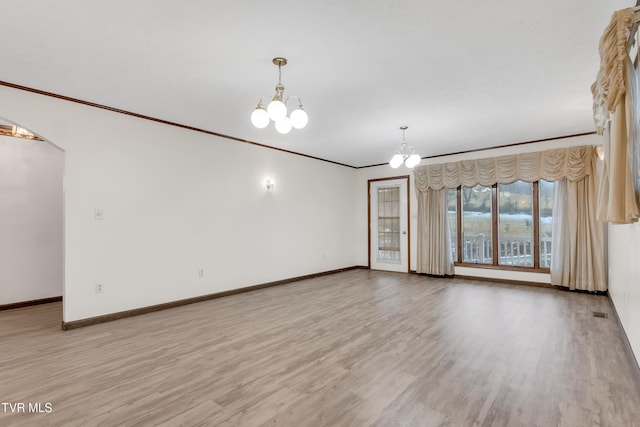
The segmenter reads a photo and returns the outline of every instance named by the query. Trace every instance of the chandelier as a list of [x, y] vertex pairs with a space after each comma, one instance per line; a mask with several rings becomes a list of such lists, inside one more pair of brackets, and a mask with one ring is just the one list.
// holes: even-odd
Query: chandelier
[[399, 130], [402, 130], [402, 143], [399, 149], [395, 151], [394, 155], [391, 159], [389, 163], [391, 167], [395, 169], [399, 167], [404, 163], [407, 168], [412, 168], [418, 165], [422, 158], [418, 155], [413, 147], [408, 145], [405, 141], [405, 132], [408, 126], [401, 126]]
[[15, 125], [8, 125], [0, 124], [0, 135], [2, 135], [14, 137], [27, 139], [31, 140], [42, 141], [42, 139], [36, 135], [29, 131], [25, 129]]
[[[280, 57], [276, 57], [272, 61], [278, 68], [278, 83], [275, 88], [276, 92], [266, 109], [262, 101], [266, 96], [261, 97], [256, 108], [251, 115], [251, 121], [254, 126], [258, 128], [263, 128], [267, 127], [270, 121], [274, 121], [276, 130], [282, 134], [286, 134], [290, 132], [292, 128], [301, 129], [307, 125], [308, 121], [308, 115], [304, 110], [299, 96], [290, 96], [284, 99], [284, 87], [281, 82], [281, 68], [287, 64], [287, 59]], [[287, 109], [286, 104], [291, 99], [297, 99], [297, 107], [287, 117]]]

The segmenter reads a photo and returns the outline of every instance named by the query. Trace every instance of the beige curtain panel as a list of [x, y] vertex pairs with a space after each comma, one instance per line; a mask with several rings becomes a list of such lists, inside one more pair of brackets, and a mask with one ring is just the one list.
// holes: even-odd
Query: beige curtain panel
[[611, 20], [601, 37], [599, 45], [600, 65], [596, 80], [592, 86], [594, 122], [598, 133], [604, 136], [604, 165], [600, 176], [597, 212], [598, 220], [620, 224], [636, 222], [639, 216], [632, 176], [629, 155], [629, 145], [637, 142], [630, 139], [633, 134], [633, 122], [637, 105], [632, 105], [630, 89], [633, 89], [633, 82], [629, 77], [631, 72], [635, 72], [628, 56], [628, 43], [633, 24], [639, 21], [640, 14], [634, 12], [632, 7], [613, 12]]
[[554, 181], [565, 179], [572, 181], [577, 181], [592, 174], [592, 165], [593, 148], [589, 146], [581, 146], [540, 152], [528, 153], [490, 158], [432, 165], [418, 166], [414, 170], [416, 190], [423, 192], [429, 189], [439, 190], [443, 188], [456, 188], [461, 185], [471, 187], [477, 185], [490, 186], [496, 183], [507, 184], [520, 180], [531, 182], [539, 180]]
[[[621, 105], [622, 111], [613, 114], [609, 129], [605, 130], [604, 139], [605, 155], [598, 190], [598, 201], [597, 212], [598, 220], [615, 224], [626, 224], [636, 222], [639, 216], [630, 164], [628, 142], [627, 138], [628, 126], [627, 114], [625, 114], [625, 106]], [[630, 106], [628, 102], [624, 102], [627, 107], [627, 113]]]
[[[562, 180], [556, 183], [553, 219], [552, 243], [551, 284], [559, 286], [565, 286], [572, 290], [597, 291], [607, 291], [606, 271], [604, 260], [604, 240], [602, 223], [598, 222], [596, 218], [596, 178], [593, 174], [579, 181], [572, 181]], [[595, 168], [595, 159], [592, 159], [592, 168]]]
[[[618, 224], [624, 224], [636, 222], [639, 216], [639, 212], [637, 207], [629, 154], [629, 144], [633, 143], [628, 136], [632, 133], [633, 109], [631, 102], [631, 97], [629, 93], [623, 92], [618, 105], [610, 115], [610, 120], [603, 134], [604, 159], [602, 171], [600, 175], [597, 215], [600, 221]], [[629, 69], [633, 66], [627, 61], [623, 70], [623, 77], [628, 81]]]
[[417, 192], [418, 206], [418, 231], [417, 254], [417, 273], [429, 274], [439, 276], [450, 276], [454, 274], [454, 267], [449, 224], [445, 189], [435, 190], [428, 189], [424, 192]]

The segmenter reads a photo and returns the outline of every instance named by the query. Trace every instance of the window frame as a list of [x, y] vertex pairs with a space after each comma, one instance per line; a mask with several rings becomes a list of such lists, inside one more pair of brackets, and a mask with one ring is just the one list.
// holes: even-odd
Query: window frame
[[498, 209], [498, 184], [492, 184], [491, 189], [492, 219], [492, 263], [480, 263], [466, 262], [462, 261], [462, 210], [462, 186], [457, 187], [456, 192], [457, 201], [456, 212], [457, 223], [456, 244], [457, 252], [454, 261], [454, 266], [478, 268], [504, 270], [526, 272], [549, 273], [551, 269], [540, 266], [540, 214], [539, 191], [539, 181], [533, 181], [532, 203], [533, 251], [534, 263], [533, 267], [527, 266], [499, 265], [499, 245], [495, 242], [499, 242], [498, 219], [499, 214]]

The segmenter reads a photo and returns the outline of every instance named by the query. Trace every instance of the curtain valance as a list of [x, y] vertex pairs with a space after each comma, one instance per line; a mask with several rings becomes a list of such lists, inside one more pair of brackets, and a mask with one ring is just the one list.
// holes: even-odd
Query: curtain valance
[[618, 106], [627, 90], [627, 83], [624, 74], [624, 70], [629, 60], [627, 53], [628, 38], [633, 24], [638, 18], [631, 7], [613, 13], [610, 23], [606, 28], [599, 42], [600, 66], [596, 79], [591, 88], [594, 100], [593, 109], [594, 119], [598, 134], [603, 134], [605, 127]]
[[530, 182], [539, 180], [556, 181], [566, 178], [571, 181], [581, 180], [586, 176], [592, 174], [591, 159], [594, 154], [592, 146], [581, 146], [540, 152], [528, 153], [490, 158], [432, 165], [419, 166], [414, 169], [416, 189], [421, 192], [430, 189], [439, 190], [443, 188], [456, 188], [461, 185], [471, 187], [477, 185], [490, 186], [496, 183], [507, 184], [520, 180]]

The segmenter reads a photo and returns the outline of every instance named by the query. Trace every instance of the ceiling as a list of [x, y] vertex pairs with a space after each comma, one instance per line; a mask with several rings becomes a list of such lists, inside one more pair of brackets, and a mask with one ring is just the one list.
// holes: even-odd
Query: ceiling
[[[3, 81], [215, 132], [352, 166], [365, 166], [387, 162], [401, 141], [400, 125], [407, 125], [406, 140], [424, 157], [593, 131], [590, 87], [599, 66], [598, 41], [614, 10], [635, 5], [633, 1], [540, 0], [536, 1], [461, 0], [454, 2], [418, 0], [327, 0], [323, 1], [277, 0], [266, 1], [152, 0], [94, 2], [71, 0], [60, 2], [4, 2], [0, 38], [4, 41], [0, 77]], [[273, 95], [279, 72], [270, 60], [281, 55], [290, 61], [281, 71], [286, 95], [300, 95], [310, 119], [307, 127], [282, 136], [272, 127], [256, 130], [248, 119], [261, 95]]]

